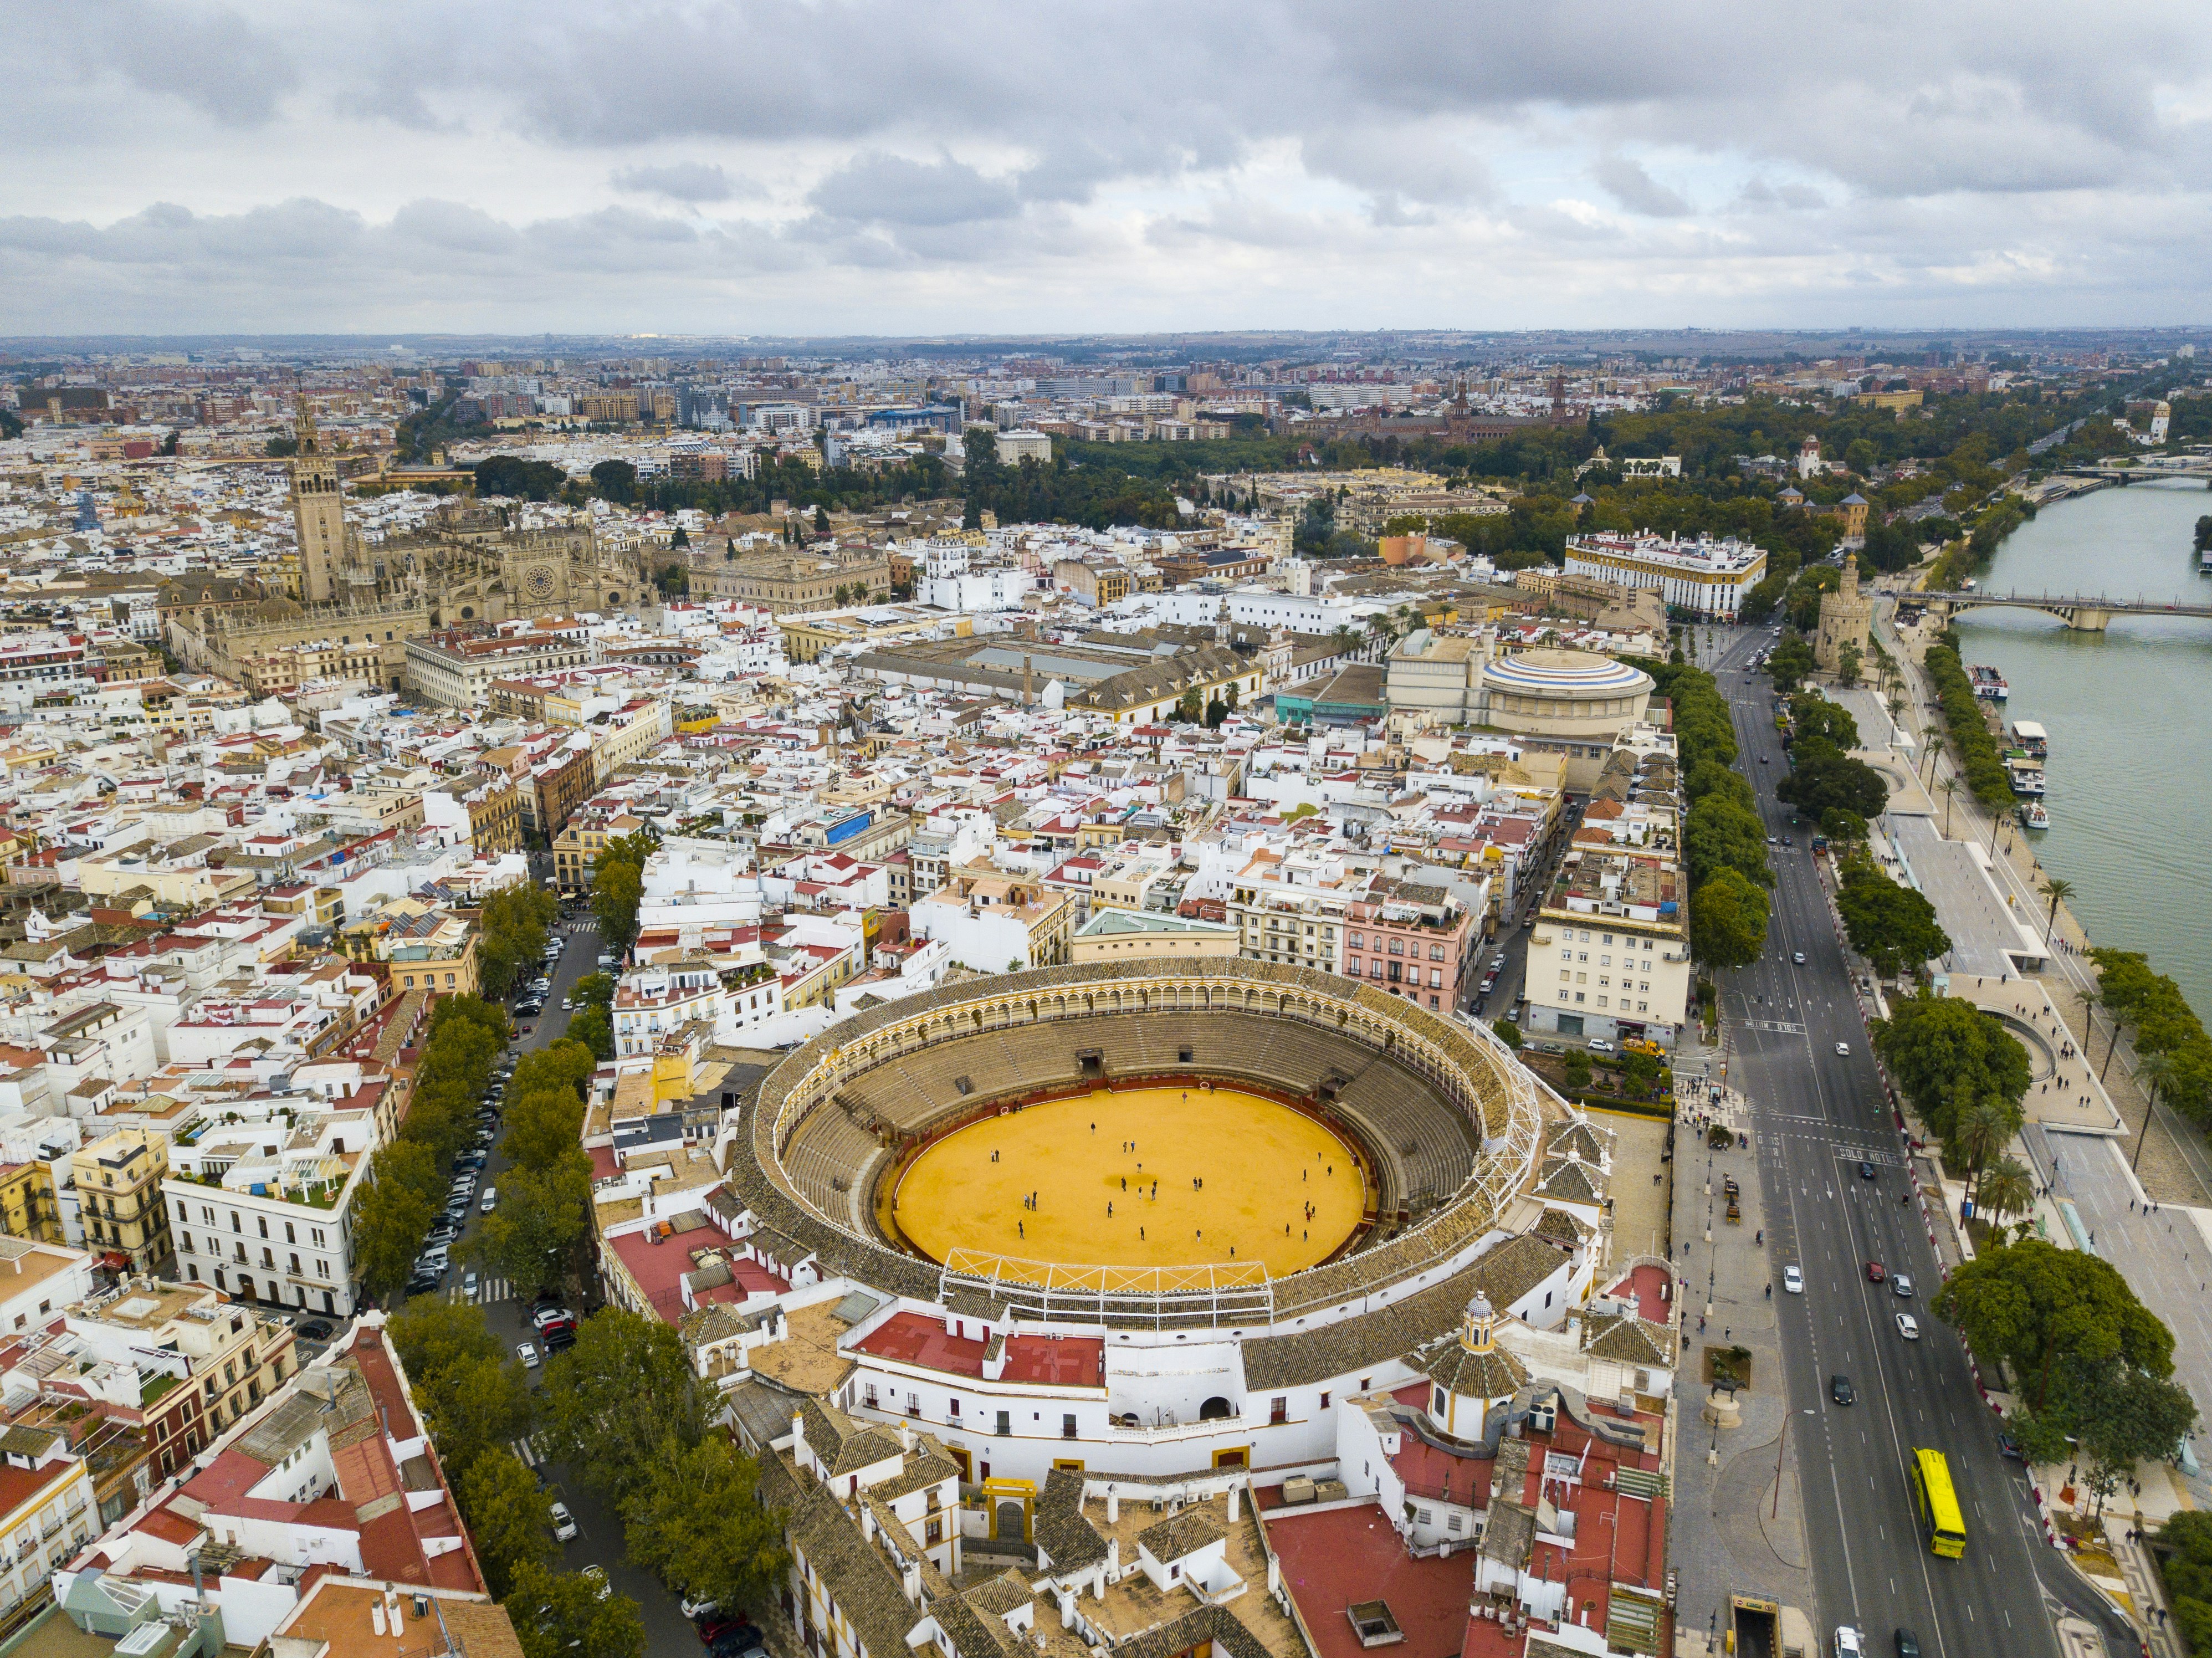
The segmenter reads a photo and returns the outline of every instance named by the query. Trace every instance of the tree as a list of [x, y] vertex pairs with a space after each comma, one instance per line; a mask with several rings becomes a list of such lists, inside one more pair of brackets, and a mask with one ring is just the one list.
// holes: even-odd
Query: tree
[[2026, 1050], [1996, 1020], [1961, 999], [1924, 993], [1893, 1001], [1890, 1017], [1875, 1024], [1875, 1043], [1908, 1102], [1932, 1133], [1951, 1144], [1962, 1113], [1977, 1101], [1994, 1100], [2014, 1108], [2025, 1094], [2030, 1074]]
[[569, 482], [565, 470], [556, 465], [502, 454], [489, 457], [474, 465], [474, 489], [479, 499], [502, 497], [541, 501], [559, 500]]
[[1978, 1196], [1978, 1177], [1982, 1169], [2002, 1150], [2020, 1127], [2019, 1121], [2001, 1102], [1987, 1098], [1975, 1102], [1960, 1111], [1954, 1138], [1967, 1164], [1970, 1193]]
[[2063, 878], [2051, 877], [2046, 878], [2039, 889], [2040, 893], [2050, 900], [2046, 925], [2046, 939], [2047, 943], [2055, 932], [2055, 919], [2057, 908], [2075, 893], [2075, 884]]
[[506, 996], [526, 969], [534, 969], [542, 957], [549, 927], [558, 916], [558, 902], [550, 892], [526, 881], [490, 895], [483, 902], [479, 913], [478, 968], [485, 992], [494, 999]]
[[1853, 949], [1867, 957], [1884, 977], [1895, 977], [1908, 965], [1915, 967], [1948, 953], [1953, 943], [1940, 926], [1933, 903], [1922, 892], [1892, 880], [1874, 861], [1862, 853], [1845, 859], [1842, 867], [1843, 885], [1836, 901]]
[[659, 844], [657, 834], [648, 828], [611, 841], [601, 852], [594, 868], [592, 906], [603, 937], [617, 954], [626, 951], [636, 935], [638, 908], [642, 897], [642, 870]]
[[519, 1291], [536, 1293], [562, 1283], [575, 1248], [586, 1234], [591, 1203], [591, 1165], [588, 1155], [573, 1142], [561, 1158], [542, 1171], [518, 1164], [499, 1176], [499, 1201], [494, 1212], [483, 1217], [468, 1248], [486, 1272], [511, 1279]]
[[626, 505], [634, 501], [636, 494], [637, 477], [635, 466], [629, 461], [611, 459], [595, 464], [589, 472], [592, 483], [599, 494], [610, 501]]
[[687, 1598], [712, 1600], [726, 1608], [754, 1604], [770, 1596], [789, 1559], [781, 1540], [782, 1518], [760, 1506], [757, 1468], [725, 1432], [710, 1432], [695, 1444], [680, 1447], [672, 1434], [665, 1442], [652, 1478], [638, 1483], [623, 1509], [628, 1557]]
[[1218, 731], [1227, 717], [1228, 708], [1218, 693], [1209, 700], [1206, 706], [1204, 722], [1208, 731]]
[[1571, 1092], [1580, 1093], [1588, 1090], [1591, 1084], [1593, 1068], [1591, 1059], [1586, 1051], [1577, 1048], [1569, 1050], [1563, 1060], [1563, 1074], [1565, 1086]]
[[2007, 1157], [1999, 1158], [1982, 1176], [1976, 1195], [1976, 1209], [2001, 1223], [2006, 1216], [2027, 1214], [2033, 1202], [2035, 1181], [2030, 1171], [2016, 1159]]
[[1838, 654], [1838, 683], [1844, 687], [1856, 686], [1860, 681], [1863, 662], [1862, 652], [1856, 641], [1847, 639], [1839, 645]]
[[628, 1597], [605, 1591], [597, 1581], [580, 1573], [554, 1573], [534, 1563], [524, 1562], [514, 1569], [510, 1593], [504, 1602], [526, 1658], [642, 1658], [646, 1636], [637, 1604]]
[[356, 1195], [352, 1214], [356, 1263], [364, 1285], [372, 1296], [386, 1299], [407, 1282], [418, 1250], [441, 1206], [421, 1190], [411, 1175], [415, 1161], [435, 1171], [428, 1151], [417, 1143], [400, 1139], [379, 1149], [372, 1159], [368, 1177]]
[[1859, 734], [1855, 717], [1842, 704], [1812, 692], [1801, 692], [1790, 697], [1789, 715], [1798, 740], [1817, 737], [1839, 750], [1847, 750], [1859, 747]]
[[2212, 514], [2198, 517], [2194, 526], [2192, 545], [2195, 551], [2201, 555], [2212, 550]]
[[2039, 1409], [2045, 1407], [2053, 1367], [2062, 1360], [2097, 1368], [2119, 1362], [2161, 1379], [2172, 1374], [2172, 1334], [2136, 1297], [2117, 1270], [2100, 1257], [2032, 1239], [1987, 1251], [1960, 1267], [1934, 1299], [1936, 1315], [1957, 1328], [1982, 1359], [2003, 1361]]
[[575, 1346], [555, 1357], [546, 1368], [544, 1396], [549, 1457], [585, 1468], [592, 1482], [620, 1501], [652, 1479], [665, 1441], [672, 1436], [678, 1451], [696, 1444], [708, 1432], [708, 1412], [681, 1340], [669, 1324], [610, 1306], [583, 1321]]
[[813, 528], [817, 534], [827, 535], [831, 532], [831, 525], [827, 511], [818, 502], [814, 508]]
[[1690, 918], [1692, 952], [1699, 962], [1711, 970], [1741, 968], [1756, 961], [1764, 950], [1770, 909], [1765, 893], [1735, 868], [1723, 868], [1693, 893]]
[[1731, 796], [1715, 791], [1692, 805], [1685, 826], [1686, 859], [1692, 891], [1701, 889], [1723, 871], [1732, 871], [1760, 887], [1771, 884], [1773, 878], [1766, 857], [1765, 825], [1756, 813]]
[[1510, 1049], [1517, 1052], [1522, 1048], [1524, 1039], [1519, 1028], [1510, 1018], [1502, 1017], [1492, 1022], [1493, 1031]]
[[493, 1595], [503, 1598], [512, 1588], [514, 1571], [526, 1564], [545, 1570], [558, 1558], [558, 1550], [549, 1529], [547, 1500], [534, 1474], [510, 1451], [498, 1447], [478, 1455], [465, 1477], [457, 1481], [461, 1509]]
[[1889, 791], [1881, 774], [1866, 763], [1850, 756], [1826, 738], [1801, 737], [1793, 746], [1791, 771], [1777, 787], [1777, 796], [1816, 818], [1831, 806], [1838, 806], [1871, 820], [1885, 808]]
[[1787, 691], [1794, 689], [1799, 682], [1813, 674], [1817, 670], [1817, 662], [1812, 649], [1801, 636], [1792, 634], [1784, 637], [1770, 653], [1767, 667], [1773, 684], [1778, 690]]
[[432, 1386], [434, 1380], [463, 1362], [500, 1358], [505, 1351], [500, 1339], [490, 1331], [479, 1307], [426, 1299], [410, 1303], [390, 1321], [389, 1329], [394, 1346], [416, 1390]]
[[1867, 822], [1863, 817], [1843, 807], [1831, 806], [1822, 812], [1820, 821], [1820, 833], [1838, 850], [1856, 847], [1864, 842], [1868, 830]]

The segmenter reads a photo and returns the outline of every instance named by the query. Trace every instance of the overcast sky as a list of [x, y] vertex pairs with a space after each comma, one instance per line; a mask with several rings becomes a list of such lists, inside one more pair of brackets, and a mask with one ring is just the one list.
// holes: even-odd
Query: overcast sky
[[1267, 4], [580, 3], [382, 0], [373, 5], [0, 0], [10, 52], [9, 164], [0, 175], [0, 333], [444, 331], [874, 333], [1302, 327], [2020, 325], [2212, 321], [2212, 6], [1942, 3]]

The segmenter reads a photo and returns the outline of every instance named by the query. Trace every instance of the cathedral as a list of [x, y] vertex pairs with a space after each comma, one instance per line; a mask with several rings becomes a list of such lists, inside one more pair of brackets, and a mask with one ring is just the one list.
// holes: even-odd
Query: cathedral
[[509, 530], [498, 511], [459, 496], [441, 503], [432, 523], [421, 534], [367, 543], [347, 524], [338, 461], [322, 446], [311, 411], [302, 404], [298, 415], [296, 452], [289, 463], [290, 497], [297, 541], [300, 600], [272, 595], [249, 607], [165, 607], [173, 648], [191, 665], [220, 672], [267, 653], [313, 641], [379, 645], [382, 682], [399, 689], [407, 640], [441, 629], [483, 626], [521, 617], [637, 607], [650, 598], [647, 573], [633, 556], [600, 549], [587, 525], [526, 531]]

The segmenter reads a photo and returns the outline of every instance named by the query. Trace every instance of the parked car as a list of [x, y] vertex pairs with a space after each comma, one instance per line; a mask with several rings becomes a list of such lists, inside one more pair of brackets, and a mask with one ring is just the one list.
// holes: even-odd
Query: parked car
[[534, 1369], [538, 1367], [541, 1362], [537, 1348], [531, 1342], [526, 1341], [518, 1344], [515, 1350], [517, 1357], [526, 1369]]
[[309, 1340], [322, 1341], [328, 1340], [334, 1332], [331, 1325], [321, 1320], [312, 1320], [300, 1326], [297, 1333], [300, 1338]]
[[1999, 1448], [2002, 1455], [2010, 1460], [2026, 1461], [2024, 1452], [2016, 1439], [2008, 1433], [1999, 1431], [1997, 1437]]
[[533, 1310], [532, 1320], [534, 1327], [542, 1331], [550, 1325], [558, 1322], [564, 1322], [573, 1325], [576, 1318], [573, 1312], [557, 1306], [540, 1307]]
[[1589, 1051], [1595, 1053], [1610, 1054], [1615, 1051], [1614, 1044], [1609, 1041], [1601, 1038], [1590, 1038], [1586, 1044]]
[[554, 1327], [544, 1333], [542, 1340], [548, 1355], [567, 1351], [576, 1345], [577, 1339], [573, 1327], [565, 1324]]
[[605, 1568], [596, 1564], [591, 1564], [580, 1568], [580, 1575], [592, 1581], [597, 1594], [600, 1598], [605, 1598], [611, 1591], [611, 1585]]
[[686, 1597], [680, 1602], [684, 1615], [696, 1623], [715, 1617], [719, 1612], [718, 1602], [707, 1599], [694, 1600]]
[[559, 1542], [573, 1541], [580, 1533], [570, 1511], [563, 1503], [556, 1500], [550, 1505], [550, 1511], [555, 1536]]
[[489, 1215], [494, 1212], [496, 1206], [496, 1187], [487, 1187], [483, 1193], [479, 1205], [480, 1213]]

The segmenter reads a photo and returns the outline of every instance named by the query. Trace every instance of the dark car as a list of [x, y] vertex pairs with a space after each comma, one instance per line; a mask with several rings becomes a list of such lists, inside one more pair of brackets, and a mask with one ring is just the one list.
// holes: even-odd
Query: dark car
[[440, 1286], [440, 1278], [436, 1275], [419, 1272], [409, 1279], [404, 1286], [404, 1293], [410, 1297], [434, 1292]]
[[700, 1623], [698, 1631], [702, 1641], [711, 1647], [736, 1637], [741, 1650], [743, 1646], [759, 1643], [760, 1630], [741, 1619], [717, 1616]]
[[1872, 1181], [1877, 1177], [1875, 1167], [1870, 1161], [1861, 1160], [1857, 1166], [1860, 1177], [1864, 1180]]
[[1832, 1399], [1838, 1405], [1848, 1406], [1855, 1403], [1855, 1390], [1850, 1379], [1846, 1375], [1838, 1374], [1831, 1376], [1829, 1387]]
[[1921, 1649], [1915, 1633], [1909, 1629], [1899, 1627], [1894, 1631], [1894, 1642], [1896, 1658], [1921, 1658]]
[[2010, 1434], [2000, 1431], [1997, 1436], [1998, 1445], [2002, 1455], [2007, 1458], [2025, 1462], [2024, 1452], [2019, 1443]]
[[327, 1340], [333, 1333], [331, 1324], [319, 1320], [313, 1320], [301, 1325], [296, 1333], [301, 1339], [319, 1341]]

